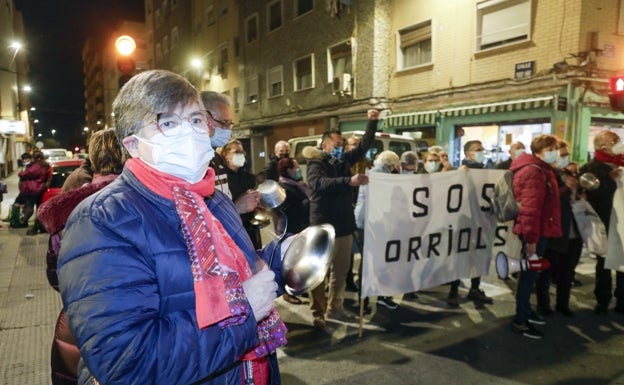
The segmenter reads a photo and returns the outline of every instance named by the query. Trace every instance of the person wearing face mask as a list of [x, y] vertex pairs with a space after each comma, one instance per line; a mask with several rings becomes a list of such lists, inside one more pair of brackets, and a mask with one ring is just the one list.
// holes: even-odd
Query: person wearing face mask
[[544, 257], [550, 261], [550, 267], [538, 275], [536, 283], [537, 310], [540, 315], [551, 315], [553, 311], [550, 304], [550, 284], [553, 278], [556, 282], [556, 303], [555, 310], [570, 318], [573, 314], [569, 306], [570, 293], [576, 265], [580, 257], [583, 244], [572, 210], [572, 202], [578, 200], [578, 180], [576, 174], [568, 171], [564, 168], [569, 164], [560, 160], [569, 156], [569, 147], [566, 141], [559, 141], [559, 160], [553, 165], [559, 189], [560, 217], [562, 236], [548, 239]]
[[425, 156], [424, 169], [427, 173], [430, 173], [439, 172], [440, 170], [441, 163], [438, 154], [434, 153], [428, 153], [426, 157]]
[[[286, 194], [285, 200], [280, 207], [283, 216], [278, 216], [275, 220], [275, 224], [276, 234], [281, 234], [286, 230], [291, 233], [298, 233], [309, 227], [309, 200], [311, 192], [306, 183], [302, 181], [302, 177], [298, 162], [292, 158], [287, 157], [279, 160], [277, 167], [279, 178], [278, 183], [284, 190]], [[284, 300], [292, 304], [301, 304], [302, 302], [299, 298], [285, 293], [282, 297]]]
[[372, 109], [367, 112], [368, 122], [366, 130], [358, 146], [338, 157], [342, 151], [335, 151], [344, 144], [339, 130], [331, 130], [324, 133], [321, 140], [321, 149], [310, 146], [303, 148], [302, 155], [308, 161], [307, 172], [307, 181], [312, 191], [310, 203], [310, 225], [329, 223], [334, 227], [336, 239], [330, 260], [329, 289], [329, 297], [325, 299], [325, 285], [321, 284], [310, 292], [310, 305], [313, 316], [313, 327], [322, 330], [326, 328], [325, 317], [332, 319], [352, 321], [356, 319], [355, 314], [345, 311], [344, 306], [345, 286], [352, 248], [352, 235], [356, 227], [353, 209], [353, 187], [368, 183], [368, 176], [360, 174], [352, 175], [350, 170], [353, 165], [364, 158], [374, 141], [380, 112]]
[[[513, 227], [513, 232], [519, 236], [523, 245], [523, 258], [544, 257], [548, 239], [562, 237], [559, 188], [553, 167], [559, 158], [559, 150], [558, 139], [552, 135], [538, 135], [531, 142], [531, 154], [524, 153], [514, 160], [510, 170], [514, 173], [513, 182], [513, 191], [516, 199], [521, 206]], [[520, 271], [516, 292], [516, 312], [510, 326], [512, 331], [528, 338], [541, 339], [543, 334], [532, 325], [545, 325], [545, 319], [531, 308], [530, 297], [534, 287], [538, 272], [534, 271]]]
[[[617, 187], [615, 179], [619, 177], [620, 167], [624, 166], [624, 144], [616, 133], [608, 130], [598, 132], [594, 139], [595, 157], [580, 168], [579, 174], [592, 173], [599, 179], [600, 183], [597, 189], [585, 192], [588, 201], [592, 206], [606, 227], [608, 235], [613, 202], [613, 198]], [[594, 292], [597, 304], [594, 310], [598, 314], [607, 314], [612, 297], [615, 296], [616, 300], [615, 312], [624, 314], [624, 273], [616, 270], [615, 277], [615, 290], [613, 291], [612, 273], [610, 269], [605, 269], [605, 256], [596, 256], [595, 281], [595, 287]]]
[[419, 157], [417, 153], [413, 151], [406, 151], [401, 154], [400, 159], [400, 174], [414, 174], [417, 172], [419, 161]]
[[521, 142], [515, 142], [510, 145], [509, 154], [509, 158], [506, 160], [501, 162], [496, 165], [496, 169], [501, 169], [508, 170], [511, 166], [512, 162], [521, 154], [526, 152], [525, 145]]
[[215, 150], [215, 154], [210, 163], [210, 167], [214, 169], [216, 174], [215, 179], [215, 184], [217, 188], [231, 198], [226, 172], [227, 166], [223, 157], [221, 156], [220, 149], [230, 140], [233, 123], [232, 122], [231, 101], [228, 96], [214, 91], [202, 91], [200, 95], [209, 118], [209, 133], [211, 140], [211, 147]]
[[[60, 290], [69, 326], [82, 355], [77, 371], [79, 384], [225, 384], [277, 384], [281, 383], [275, 350], [285, 344], [286, 328], [274, 306], [274, 299], [284, 291], [280, 281], [282, 248], [273, 241], [263, 250], [255, 250], [242, 225], [233, 202], [214, 186], [214, 170], [208, 167], [213, 154], [209, 135], [208, 118], [198, 92], [183, 76], [164, 70], [148, 70], [135, 75], [122, 87], [113, 103], [116, 136], [129, 156], [120, 175], [104, 188], [80, 201], [66, 222], [57, 268]], [[265, 265], [275, 251], [274, 266]]]
[[271, 155], [269, 164], [264, 170], [266, 175], [266, 179], [270, 179], [278, 182], [279, 176], [277, 166], [278, 162], [282, 159], [290, 157], [290, 144], [283, 140], [281, 140], [276, 143], [274, 147], [274, 151], [273, 155]]
[[[484, 169], [484, 149], [481, 141], [475, 140], [470, 140], [465, 143], [464, 148], [464, 153], [465, 157], [462, 161], [461, 169]], [[493, 299], [485, 294], [480, 288], [481, 277], [476, 277], [471, 279], [471, 286], [468, 293], [467, 298], [471, 300], [489, 304], [493, 303]], [[449, 293], [447, 299], [447, 305], [450, 307], [455, 308], [459, 306], [459, 295], [458, 291], [460, 283], [460, 280], [456, 280], [452, 282], [451, 281]]]
[[255, 175], [247, 171], [244, 167], [246, 163], [246, 154], [240, 141], [236, 139], [231, 139], [222, 149], [222, 155], [225, 161], [227, 178], [230, 191], [234, 202], [249, 196], [255, 197], [254, 208], [240, 215], [245, 228], [257, 249], [261, 248], [262, 244], [260, 234], [260, 227], [252, 223], [255, 215], [255, 210], [260, 201], [260, 194], [256, 189], [257, 185]]
[[[360, 187], [354, 212], [357, 228], [354, 233], [360, 252], [363, 252], [364, 240], [365, 212], [365, 208], [368, 197], [368, 193], [367, 184]], [[400, 171], [400, 160], [397, 154], [389, 149], [378, 154], [374, 163], [374, 167], [366, 174], [375, 173], [394, 173], [398, 174]], [[377, 305], [383, 306], [391, 310], [398, 309], [398, 305], [391, 296], [379, 296], [377, 299]], [[368, 298], [365, 298], [365, 312], [371, 312], [368, 303]], [[362, 265], [360, 263], [360, 277]]]

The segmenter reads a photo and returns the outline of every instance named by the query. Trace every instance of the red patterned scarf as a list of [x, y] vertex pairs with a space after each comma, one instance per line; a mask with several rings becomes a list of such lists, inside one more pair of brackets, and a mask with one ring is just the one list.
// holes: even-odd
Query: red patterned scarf
[[[195, 184], [191, 184], [179, 178], [161, 172], [151, 167], [139, 159], [134, 158], [127, 161], [126, 166], [142, 183], [152, 191], [168, 199], [173, 200], [181, 222], [183, 234], [187, 245], [194, 281], [197, 319], [200, 329], [217, 323], [221, 327], [243, 324], [252, 312], [248, 303], [241, 283], [253, 275], [250, 267], [243, 253], [228, 234], [221, 224], [211, 213], [202, 198], [211, 195], [214, 191], [215, 172], [211, 167], [203, 180]], [[269, 316], [258, 323], [258, 333], [260, 344], [244, 356], [244, 361], [267, 355], [286, 343], [286, 327], [274, 307]]]

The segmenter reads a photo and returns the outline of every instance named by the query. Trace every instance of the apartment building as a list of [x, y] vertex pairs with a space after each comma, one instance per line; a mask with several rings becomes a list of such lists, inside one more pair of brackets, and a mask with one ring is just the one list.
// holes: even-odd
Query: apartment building
[[553, 133], [571, 144], [574, 159], [584, 161], [593, 150], [593, 137], [597, 131], [609, 127], [624, 137], [624, 116], [611, 110], [608, 97], [608, 78], [622, 68], [624, 56], [624, 39], [622, 2], [617, 0], [594, 1], [590, 0], [550, 1], [515, 0], [489, 0], [481, 1], [449, 0], [442, 2], [431, 0], [396, 0], [392, 2], [391, 21], [393, 31], [391, 56], [394, 70], [391, 75], [388, 97], [391, 101], [392, 115], [387, 119], [388, 127], [397, 132], [416, 132], [445, 146], [457, 164], [462, 157], [462, 145], [469, 139], [481, 139], [487, 149], [507, 149], [512, 142], [520, 140], [528, 145], [533, 137], [540, 133]]
[[5, 45], [0, 48], [0, 177], [4, 177], [17, 168], [17, 160], [22, 153], [30, 149], [33, 136], [33, 129], [30, 117], [30, 110], [31, 104], [29, 95], [25, 87], [28, 83], [29, 72], [24, 39], [24, 29], [22, 12], [15, 7], [14, 1], [6, 1], [0, 12], [0, 35]]
[[136, 45], [136, 49], [132, 56], [132, 60], [135, 68], [133, 73], [148, 68], [148, 55], [146, 54], [147, 46], [145, 38], [145, 24], [140, 22], [122, 21], [108, 35], [101, 37], [91, 37], [86, 40], [82, 50], [84, 94], [86, 114], [85, 118], [87, 135], [91, 132], [114, 127], [114, 119], [112, 111], [112, 103], [118, 92], [122, 82], [127, 79], [118, 67], [118, 60], [120, 56], [116, 49], [115, 43], [118, 37], [126, 35], [132, 37]]
[[199, 90], [212, 90], [230, 95], [234, 103], [235, 125], [233, 135], [244, 143], [254, 172], [261, 170], [268, 161], [275, 142], [295, 137], [319, 134], [334, 126], [346, 132], [365, 128], [365, 111], [372, 107], [383, 110], [380, 130], [414, 137], [422, 150], [435, 143], [446, 147], [456, 164], [461, 160], [463, 142], [478, 137], [488, 150], [505, 152], [513, 141], [528, 143], [538, 133], [552, 133], [570, 142], [574, 160], [584, 161], [593, 152], [592, 139], [596, 132], [608, 127], [624, 137], [624, 115], [609, 108], [608, 79], [622, 69], [624, 22], [621, 0], [442, 0], [265, 0], [247, 1], [225, 0], [146, 0], [146, 68], [165, 68], [185, 75]]

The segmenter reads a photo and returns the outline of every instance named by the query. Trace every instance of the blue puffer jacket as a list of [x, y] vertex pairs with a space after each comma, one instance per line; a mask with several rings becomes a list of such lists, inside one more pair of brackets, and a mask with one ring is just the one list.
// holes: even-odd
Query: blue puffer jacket
[[[203, 379], [202, 384], [242, 384], [241, 356], [258, 344], [256, 321], [252, 314], [244, 324], [222, 328], [213, 326], [200, 330], [197, 325], [192, 275], [187, 250], [173, 202], [148, 190], [127, 168], [121, 175], [106, 188], [83, 201], [72, 213], [66, 225], [58, 266], [60, 289], [70, 328], [80, 348], [82, 358], [78, 384], [91, 384], [89, 378], [91, 374], [102, 384], [190, 384]], [[217, 190], [206, 202], [213, 215], [219, 219], [250, 262], [258, 258], [232, 202]], [[281, 384], [274, 353], [270, 358], [272, 384]], [[275, 245], [272, 241], [259, 255], [266, 260]], [[274, 261], [282, 260], [278, 249]]]

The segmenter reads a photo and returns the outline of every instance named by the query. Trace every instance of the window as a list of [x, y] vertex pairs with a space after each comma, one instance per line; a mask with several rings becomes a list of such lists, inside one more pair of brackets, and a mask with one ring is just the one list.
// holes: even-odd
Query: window
[[156, 9], [154, 15], [154, 22], [156, 27], [160, 26], [161, 22], [161, 13], [160, 9]]
[[310, 55], [303, 58], [296, 60], [293, 64], [294, 81], [295, 87], [295, 91], [306, 89], [315, 87], [314, 86], [313, 55]]
[[432, 31], [431, 20], [424, 22], [398, 31], [397, 64], [397, 68], [401, 70], [432, 63]]
[[235, 111], [239, 111], [240, 107], [240, 91], [239, 87], [235, 87], [233, 90], [233, 94], [232, 99], [233, 107]]
[[283, 66], [279, 65], [272, 68], [267, 71], [267, 86], [268, 98], [279, 96], [283, 95]]
[[531, 17], [531, 0], [488, 0], [477, 3], [477, 20], [476, 43], [476, 50], [479, 51], [515, 43], [527, 41], [530, 39]]
[[328, 82], [333, 82], [335, 78], [340, 78], [344, 74], [352, 74], [352, 43], [350, 40], [328, 48], [328, 58], [329, 62], [328, 69]]
[[166, 56], [169, 52], [169, 38], [168, 36], [164, 36], [162, 42], [163, 50], [163, 52]]
[[239, 57], [240, 53], [240, 47], [239, 40], [240, 42], [239, 36], [235, 36], [233, 39], [233, 53], [235, 58]]
[[249, 77], [246, 81], [246, 102], [252, 104], [250, 103], [254, 103], [258, 102], [258, 94], [259, 96], [258, 89], [258, 80], [257, 76], [251, 76], [253, 77]]
[[227, 78], [228, 53], [227, 44], [225, 43], [220, 46], [219, 51], [219, 73], [222, 77], [223, 78]]
[[298, 17], [312, 10], [314, 6], [314, 1], [312, 0], [294, 0], [295, 4], [295, 16]]
[[155, 53], [156, 59], [157, 61], [161, 61], [163, 58], [163, 52], [162, 47], [160, 43], [157, 43], [155, 46]]
[[246, 41], [247, 43], [251, 43], [257, 40], [258, 36], [258, 16], [256, 15], [252, 15], [245, 20], [245, 31]]
[[267, 5], [267, 19], [268, 17], [267, 23], [268, 31], [270, 32], [275, 30], [282, 25], [282, 4], [281, 0], [277, 0]]
[[205, 14], [206, 26], [210, 26], [216, 23], [216, 15], [214, 5], [209, 5], [205, 10]]
[[177, 26], [173, 28], [171, 34], [171, 47], [169, 48], [173, 49], [178, 45], [179, 39], [179, 33], [178, 28]]

